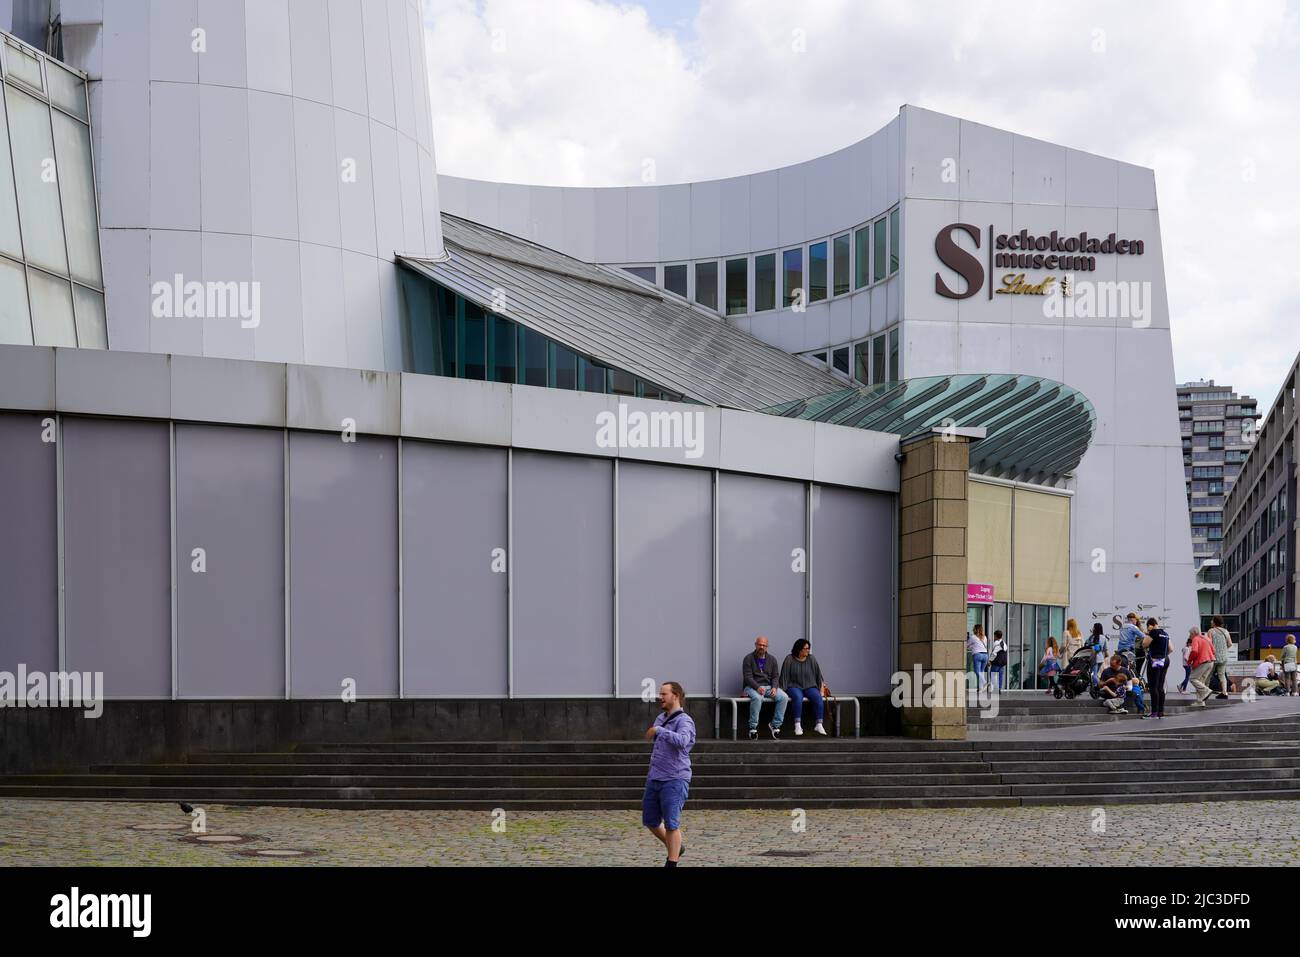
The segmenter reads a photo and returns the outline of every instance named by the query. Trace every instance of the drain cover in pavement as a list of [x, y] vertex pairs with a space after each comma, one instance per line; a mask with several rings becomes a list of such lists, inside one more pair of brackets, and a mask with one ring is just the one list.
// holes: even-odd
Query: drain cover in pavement
[[207, 845], [226, 846], [244, 843], [258, 839], [254, 836], [230, 834], [190, 834], [179, 839], [192, 843]]
[[762, 856], [788, 858], [802, 858], [814, 856], [820, 852], [809, 850], [782, 850], [772, 849], [758, 854], [755, 856]]
[[273, 848], [269, 849], [250, 849], [238, 851], [241, 856], [280, 859], [297, 859], [316, 856], [321, 852], [303, 849], [281, 848]]

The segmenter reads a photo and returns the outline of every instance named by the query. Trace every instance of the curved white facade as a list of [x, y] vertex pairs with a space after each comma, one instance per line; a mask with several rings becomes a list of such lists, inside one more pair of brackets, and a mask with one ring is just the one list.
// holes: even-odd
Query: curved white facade
[[[830, 155], [778, 170], [701, 183], [621, 188], [555, 188], [441, 178], [442, 207], [452, 213], [524, 236], [588, 261], [628, 265], [663, 264], [746, 256], [752, 290], [755, 255], [804, 247], [804, 288], [808, 288], [807, 247], [874, 222], [897, 206], [901, 219], [898, 272], [797, 311], [780, 307], [727, 320], [792, 353], [839, 347], [895, 326], [901, 331], [901, 378], [971, 372], [1032, 374], [1062, 382], [1085, 393], [1099, 413], [1094, 441], [1076, 473], [1071, 538], [1071, 597], [1069, 613], [1084, 625], [1139, 606], [1177, 628], [1198, 621], [1154, 174], [1151, 170], [905, 105], [897, 118], [865, 140]], [[1076, 280], [1136, 283], [1144, 314], [1103, 318], [1050, 317], [1040, 296], [991, 294], [988, 287], [1008, 272], [1023, 272], [1038, 282], [1044, 270], [994, 268], [989, 237], [1022, 231], [1035, 235], [1118, 237], [1142, 241], [1141, 255], [1096, 255], [1094, 271], [1077, 273]], [[959, 293], [970, 291], [935, 251], [939, 234], [954, 223], [970, 224], [982, 245], [960, 230], [951, 235], [981, 266], [983, 284], [976, 294], [957, 299], [938, 294], [935, 277]]]
[[[105, 0], [101, 3], [64, 3], [65, 57], [90, 75], [110, 348], [377, 369], [401, 369], [400, 305], [394, 254], [441, 257], [442, 242], [419, 0]], [[216, 285], [217, 296], [204, 296], [204, 316], [172, 316], [196, 288], [207, 294]], [[222, 308], [221, 290], [239, 288], [240, 309]]]

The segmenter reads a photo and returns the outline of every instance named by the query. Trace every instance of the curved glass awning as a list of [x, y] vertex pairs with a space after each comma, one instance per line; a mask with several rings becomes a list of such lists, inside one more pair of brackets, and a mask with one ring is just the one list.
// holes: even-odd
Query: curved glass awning
[[1081, 392], [1056, 381], [1027, 375], [993, 374], [966, 374], [917, 378], [867, 387], [850, 387], [819, 396], [782, 403], [762, 410], [770, 414], [896, 434], [903, 439], [930, 433], [937, 428], [985, 428], [987, 437], [970, 445], [970, 470], [987, 476], [1053, 485], [1075, 470], [1091, 441], [1096, 422], [1095, 409]]

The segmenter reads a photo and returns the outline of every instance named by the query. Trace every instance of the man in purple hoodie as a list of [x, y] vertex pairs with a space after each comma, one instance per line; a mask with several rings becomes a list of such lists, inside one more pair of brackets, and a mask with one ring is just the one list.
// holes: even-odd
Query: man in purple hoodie
[[666, 867], [676, 867], [683, 848], [680, 827], [680, 815], [687, 796], [691, 772], [689, 753], [696, 740], [696, 729], [692, 719], [683, 708], [685, 693], [678, 682], [665, 682], [660, 688], [659, 699], [662, 712], [646, 732], [645, 739], [654, 743], [642, 805], [643, 823], [667, 849]]

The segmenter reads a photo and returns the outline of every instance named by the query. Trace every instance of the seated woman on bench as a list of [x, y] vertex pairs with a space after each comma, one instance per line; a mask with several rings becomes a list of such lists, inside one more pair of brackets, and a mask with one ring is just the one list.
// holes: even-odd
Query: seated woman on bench
[[810, 641], [801, 637], [795, 641], [790, 655], [785, 659], [780, 674], [779, 683], [789, 696], [793, 710], [794, 724], [794, 735], [803, 735], [801, 724], [802, 710], [805, 696], [811, 701], [814, 707], [815, 731], [823, 736], [827, 734], [823, 725], [825, 698], [829, 693], [817, 660], [810, 652]]

